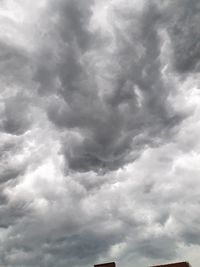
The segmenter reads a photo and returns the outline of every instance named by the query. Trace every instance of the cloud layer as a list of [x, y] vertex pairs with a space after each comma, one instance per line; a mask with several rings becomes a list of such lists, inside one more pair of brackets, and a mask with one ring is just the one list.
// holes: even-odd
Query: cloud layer
[[199, 102], [199, 12], [200, 6], [196, 0], [172, 1], [122, 1], [74, 1], [68, 0], [50, 1], [17, 1], [5, 0], [0, 3], [0, 68], [1, 72], [0, 79], [0, 218], [0, 266], [90, 266], [101, 261], [117, 261], [119, 266], [129, 267], [135, 265], [144, 266], [178, 260], [188, 260], [195, 266], [200, 263], [197, 257], [200, 243], [199, 228], [199, 158], [200, 144], [198, 140], [200, 127], [199, 118], [200, 113]]

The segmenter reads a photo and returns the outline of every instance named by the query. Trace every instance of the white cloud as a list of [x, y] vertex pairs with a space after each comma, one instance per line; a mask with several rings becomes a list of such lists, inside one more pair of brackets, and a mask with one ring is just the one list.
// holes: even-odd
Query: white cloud
[[[197, 266], [200, 241], [199, 230], [199, 155], [200, 151], [199, 132], [199, 97], [199, 59], [197, 30], [199, 22], [197, 17], [195, 1], [176, 2], [168, 1], [164, 4], [155, 0], [151, 4], [144, 1], [94, 1], [7, 1], [0, 2], [0, 21], [2, 26], [0, 32], [0, 86], [0, 160], [0, 266], [91, 266], [99, 261], [117, 260], [119, 266], [129, 267], [133, 265], [144, 266], [178, 260], [186, 260]], [[188, 11], [188, 20], [184, 20]]]

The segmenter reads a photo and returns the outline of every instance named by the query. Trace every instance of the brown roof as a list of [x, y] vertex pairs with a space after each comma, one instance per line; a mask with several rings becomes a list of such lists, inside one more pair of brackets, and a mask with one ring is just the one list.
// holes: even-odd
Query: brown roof
[[111, 262], [107, 263], [99, 264], [94, 265], [94, 267], [115, 267], [115, 262]]
[[191, 267], [189, 263], [187, 262], [176, 262], [178, 263], [173, 263], [160, 265], [150, 266], [151, 267]]

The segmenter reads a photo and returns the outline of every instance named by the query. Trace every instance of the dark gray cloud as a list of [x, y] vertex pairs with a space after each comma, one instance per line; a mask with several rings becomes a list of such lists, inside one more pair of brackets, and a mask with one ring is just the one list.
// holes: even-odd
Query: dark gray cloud
[[168, 30], [169, 30], [171, 37], [174, 53], [174, 63], [175, 69], [179, 72], [183, 73], [192, 72], [199, 72], [200, 46], [199, 48], [200, 41], [199, 36], [200, 36], [199, 32], [199, 28], [200, 24], [199, 15], [200, 7], [198, 1], [189, 1], [177, 1], [175, 2], [169, 1], [170, 4], [166, 14], [168, 14], [169, 24]]
[[0, 62], [1, 76], [0, 80], [1, 82], [1, 97], [0, 101], [1, 107], [0, 113], [1, 117], [0, 126], [0, 131], [3, 132], [14, 135], [21, 135], [25, 133], [30, 127], [31, 123], [31, 115], [29, 111], [29, 94], [34, 94], [28, 91], [28, 87], [31, 83], [30, 66], [30, 62], [29, 57], [26, 51], [21, 48], [5, 42], [0, 41], [0, 52], [1, 64]]
[[[63, 131], [70, 129], [75, 132], [75, 136], [68, 142], [68, 134], [63, 139], [63, 152], [68, 163], [69, 168], [76, 171], [103, 170], [115, 169], [136, 158], [143, 146], [152, 143], [155, 136], [159, 139], [167, 136], [173, 127], [179, 123], [182, 118], [181, 114], [175, 111], [168, 100], [169, 93], [177, 88], [170, 88], [165, 82], [162, 76], [161, 52], [160, 48], [162, 41], [159, 35], [159, 26], [160, 14], [155, 6], [147, 6], [141, 15], [128, 12], [124, 14], [116, 10], [113, 14], [116, 21], [113, 28], [116, 48], [108, 52], [105, 47], [98, 47], [94, 33], [89, 31], [88, 18], [91, 11], [89, 5], [80, 14], [79, 6], [67, 1], [66, 7], [59, 12], [58, 19], [59, 24], [55, 26], [57, 31], [56, 33], [61, 43], [60, 48], [61, 60], [53, 70], [60, 83], [56, 91], [57, 97], [52, 99], [48, 108], [48, 115], [50, 120]], [[132, 159], [129, 153], [135, 150], [135, 154]], [[99, 54], [100, 58], [94, 59], [95, 54]], [[123, 30], [125, 20], [127, 25]], [[103, 64], [103, 69], [97, 66]], [[69, 16], [67, 12], [74, 14]], [[45, 75], [46, 79], [51, 78]], [[44, 86], [48, 82], [44, 81]]]
[[160, 258], [161, 259], [168, 260], [168, 261], [173, 259], [176, 255], [176, 247], [175, 243], [173, 239], [166, 236], [162, 237], [163, 236], [159, 237], [153, 237], [150, 239], [149, 237], [147, 240], [143, 240], [139, 246], [138, 250], [144, 255], [141, 256], [144, 256], [156, 259]]
[[5, 186], [6, 188], [6, 183], [10, 183], [14, 185], [16, 185], [16, 179], [20, 178], [25, 173], [27, 166], [24, 159], [20, 159], [20, 156], [23, 152], [24, 146], [24, 142], [22, 138], [18, 135], [14, 134], [9, 134], [7, 137], [7, 134], [3, 132], [0, 136], [1, 136], [0, 147], [0, 183], [3, 187]]
[[0, 43], [0, 56], [1, 62], [0, 66], [1, 74], [2, 74], [1, 79], [5, 80], [5, 82], [9, 84], [13, 81], [16, 83], [20, 81], [22, 79], [23, 81], [23, 74], [22, 74], [24, 70], [23, 67], [28, 63], [26, 55], [23, 50], [22, 50], [17, 47], [12, 45], [13, 44], [6, 43], [1, 40]]
[[3, 115], [4, 117], [2, 121], [2, 130], [7, 133], [16, 135], [20, 135], [25, 133], [30, 127], [31, 123], [31, 114], [29, 113], [28, 106], [28, 99], [22, 96], [18, 95], [17, 95], [13, 97], [10, 97], [4, 101], [5, 107], [4, 113]]
[[0, 206], [0, 212], [1, 216], [0, 225], [1, 228], [9, 228], [9, 227], [18, 223], [22, 220], [24, 216], [27, 216], [29, 210], [27, 202], [23, 203], [24, 202], [12, 203], [7, 202]]
[[142, 266], [185, 258], [185, 250], [195, 264], [199, 264], [191, 247], [199, 245], [199, 155], [200, 151], [199, 134], [199, 83], [198, 79], [199, 67], [198, 13], [199, 5], [196, 1], [148, 1], [74, 1], [68, 0], [50, 1], [6, 1], [0, 4], [0, 19], [3, 29], [0, 33], [0, 120], [0, 266], [59, 266], [91, 266], [96, 262], [115, 260], [122, 266], [129, 267], [135, 265]]

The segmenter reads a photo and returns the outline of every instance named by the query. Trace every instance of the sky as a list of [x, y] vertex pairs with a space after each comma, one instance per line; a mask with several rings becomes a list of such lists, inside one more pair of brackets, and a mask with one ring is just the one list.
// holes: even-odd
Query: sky
[[200, 2], [195, 0], [35, 0], [0, 0], [0, 267], [91, 267], [97, 263], [115, 261], [118, 267], [144, 267], [178, 261], [188, 261], [194, 267], [200, 264], [200, 120]]

